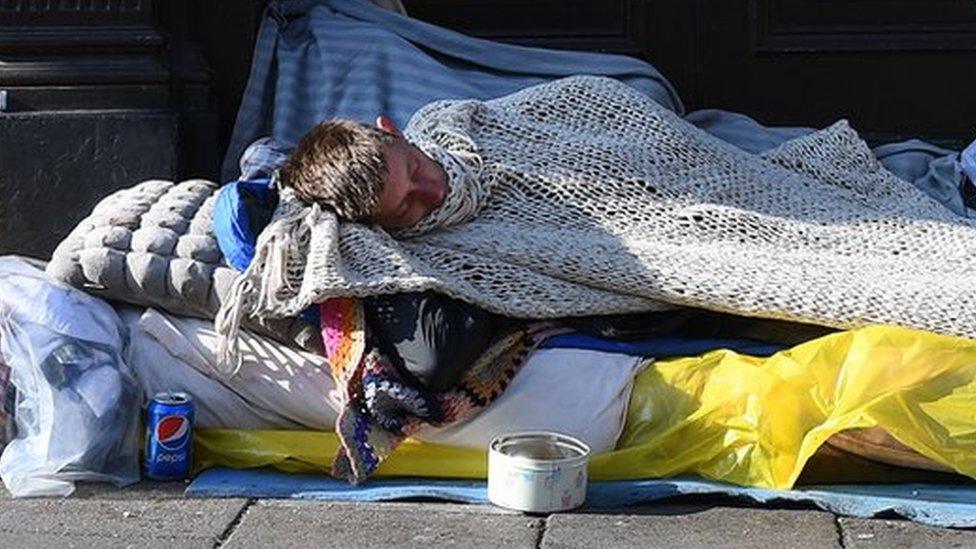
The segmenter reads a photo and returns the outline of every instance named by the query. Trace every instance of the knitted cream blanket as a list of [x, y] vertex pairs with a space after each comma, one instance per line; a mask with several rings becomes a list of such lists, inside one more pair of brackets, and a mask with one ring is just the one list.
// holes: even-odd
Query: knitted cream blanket
[[512, 317], [545, 318], [652, 310], [674, 304], [847, 328], [872, 323], [889, 323], [976, 338], [976, 231], [972, 222], [959, 218], [883, 168], [857, 134], [844, 121], [756, 157], [698, 130], [647, 97], [612, 79], [580, 76], [537, 86], [492, 101], [454, 100], [434, 102], [415, 113], [405, 132], [407, 138], [445, 166], [451, 186], [445, 203], [416, 227], [395, 235], [379, 228], [340, 221], [331, 213], [284, 193], [274, 221], [260, 236], [257, 259], [238, 282], [239, 309], [224, 310], [225, 333], [242, 313], [285, 317], [333, 296], [357, 296], [432, 289]]

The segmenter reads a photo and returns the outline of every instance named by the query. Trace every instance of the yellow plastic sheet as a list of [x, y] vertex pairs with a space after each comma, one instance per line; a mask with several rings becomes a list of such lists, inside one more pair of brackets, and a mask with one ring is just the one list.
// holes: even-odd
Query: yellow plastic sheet
[[[657, 362], [637, 376], [625, 429], [615, 451], [593, 457], [589, 469], [594, 480], [651, 478], [690, 474], [751, 486], [787, 489], [794, 484], [807, 460], [831, 435], [850, 428], [880, 426], [905, 445], [963, 474], [976, 478], [976, 341], [893, 327], [878, 326], [830, 335], [762, 359], [720, 350], [696, 357]], [[218, 465], [242, 468], [270, 465], [287, 471], [327, 471], [338, 442], [334, 434], [321, 432], [200, 430], [196, 438], [197, 468]], [[419, 476], [482, 479], [486, 473], [486, 452], [408, 441], [377, 472], [383, 476]]]

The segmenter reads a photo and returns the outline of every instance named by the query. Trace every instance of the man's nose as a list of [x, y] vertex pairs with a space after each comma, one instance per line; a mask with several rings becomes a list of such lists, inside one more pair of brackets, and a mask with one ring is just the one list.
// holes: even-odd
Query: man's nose
[[421, 181], [414, 189], [418, 193], [418, 197], [422, 199], [424, 203], [433, 206], [437, 206], [444, 200], [446, 193], [446, 187], [435, 180], [431, 179]]

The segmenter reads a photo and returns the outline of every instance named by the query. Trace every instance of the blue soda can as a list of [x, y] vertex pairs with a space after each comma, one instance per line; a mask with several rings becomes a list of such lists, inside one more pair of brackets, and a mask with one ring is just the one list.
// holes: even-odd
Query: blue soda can
[[194, 418], [194, 405], [190, 396], [185, 393], [162, 392], [155, 395], [148, 407], [147, 416], [146, 450], [144, 461], [144, 472], [148, 478], [156, 480], [180, 480], [188, 477], [192, 459], [192, 437]]

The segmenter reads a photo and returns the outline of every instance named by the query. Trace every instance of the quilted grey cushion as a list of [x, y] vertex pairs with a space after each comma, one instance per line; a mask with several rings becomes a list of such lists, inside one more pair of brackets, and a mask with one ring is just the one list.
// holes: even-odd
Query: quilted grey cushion
[[[49, 274], [72, 285], [106, 298], [133, 304], [156, 307], [178, 315], [213, 319], [238, 272], [227, 266], [212, 231], [212, 215], [219, 185], [205, 180], [190, 180], [179, 183], [160, 180], [150, 180], [117, 192], [103, 199], [56, 249], [46, 270]], [[263, 320], [250, 319], [247, 328], [315, 352], [322, 352], [321, 337], [317, 330], [297, 319]]]

